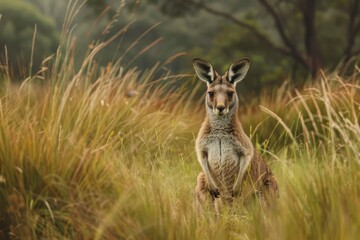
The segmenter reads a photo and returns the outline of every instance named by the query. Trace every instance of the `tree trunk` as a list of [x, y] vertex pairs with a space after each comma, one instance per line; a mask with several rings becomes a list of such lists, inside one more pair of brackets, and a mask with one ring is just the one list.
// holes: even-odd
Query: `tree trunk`
[[358, 55], [358, 50], [354, 51], [355, 40], [360, 30], [360, 20], [356, 21], [358, 17], [360, 4], [360, 0], [353, 0], [353, 1], [349, 3], [348, 7], [347, 12], [349, 16], [349, 21], [346, 35], [347, 37], [347, 43], [344, 50], [343, 57], [341, 64], [338, 70], [338, 74], [343, 74], [346, 70], [347, 66], [349, 62], [354, 56]]
[[304, 42], [308, 67], [313, 77], [315, 77], [319, 72], [322, 66], [321, 59], [317, 37], [315, 25], [315, 8], [316, 0], [299, 0], [299, 8], [302, 13], [305, 33]]

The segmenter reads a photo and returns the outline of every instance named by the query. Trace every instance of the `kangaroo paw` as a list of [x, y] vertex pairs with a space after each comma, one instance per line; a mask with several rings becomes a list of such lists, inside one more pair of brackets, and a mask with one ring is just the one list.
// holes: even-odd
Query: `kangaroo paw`
[[219, 198], [220, 194], [218, 190], [219, 189], [210, 189], [210, 194], [211, 194], [213, 198]]

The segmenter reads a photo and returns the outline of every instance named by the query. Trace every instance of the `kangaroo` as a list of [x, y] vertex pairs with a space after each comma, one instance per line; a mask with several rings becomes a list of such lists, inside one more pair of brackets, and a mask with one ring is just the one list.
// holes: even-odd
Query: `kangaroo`
[[215, 203], [216, 210], [218, 213], [217, 200], [230, 206], [233, 201], [234, 197], [239, 196], [245, 197], [246, 193], [242, 190], [245, 180], [250, 183], [250, 192], [260, 195], [260, 199], [265, 199], [265, 205], [267, 199], [271, 199], [278, 196], [278, 189], [277, 182], [267, 164], [254, 148], [249, 138], [245, 133], [239, 120], [237, 112], [238, 111], [239, 99], [236, 92], [236, 84], [244, 79], [250, 66], [250, 59], [245, 58], [235, 62], [231, 65], [226, 73], [222, 76], [218, 74], [210, 63], [199, 58], [193, 58], [193, 65], [196, 73], [199, 79], [207, 83], [207, 92], [205, 101], [206, 115], [196, 139], [196, 149], [197, 157], [202, 169], [197, 178], [197, 184], [195, 189], [197, 201], [202, 204], [206, 201], [210, 200]]

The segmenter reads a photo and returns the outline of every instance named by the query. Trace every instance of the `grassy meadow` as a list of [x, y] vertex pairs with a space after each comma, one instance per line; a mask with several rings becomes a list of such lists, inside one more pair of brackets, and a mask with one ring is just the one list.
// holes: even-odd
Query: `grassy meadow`
[[[280, 197], [276, 205], [263, 210], [256, 201], [251, 205], [236, 204], [229, 213], [225, 213], [217, 220], [212, 208], [206, 208], [198, 215], [194, 208], [194, 191], [197, 173], [201, 170], [194, 152], [194, 140], [205, 114], [203, 103], [196, 93], [206, 88], [201, 82], [189, 91], [193, 77], [166, 76], [159, 79], [155, 78], [158, 67], [142, 72], [135, 69], [124, 70], [118, 62], [100, 68], [92, 59], [107, 43], [98, 43], [84, 59], [82, 67], [77, 71], [73, 65], [73, 56], [70, 50], [60, 49], [55, 56], [44, 61], [44, 66], [39, 73], [29, 73], [30, 77], [19, 83], [13, 82], [5, 67], [1, 74], [0, 104], [0, 239], [357, 239], [360, 233], [360, 128], [359, 124], [360, 102], [360, 69], [355, 69], [352, 77], [344, 79], [332, 74], [323, 74], [319, 79], [306, 85], [303, 90], [295, 91], [285, 84], [274, 92], [261, 94], [259, 103], [241, 106], [239, 114], [245, 130], [251, 137], [253, 143], [266, 159], [278, 180]], [[174, 81], [181, 81], [183, 88], [174, 90], [171, 86]], [[70, 43], [63, 39], [64, 46]]]

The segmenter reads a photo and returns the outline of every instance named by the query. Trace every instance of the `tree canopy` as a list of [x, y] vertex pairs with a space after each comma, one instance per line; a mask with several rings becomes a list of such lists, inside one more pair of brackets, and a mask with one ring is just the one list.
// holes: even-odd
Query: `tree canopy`
[[[214, 1], [176, 0], [165, 1], [161, 0], [154, 0], [166, 14], [172, 14], [171, 6], [178, 9], [185, 9], [183, 14], [190, 12], [195, 8], [206, 12], [219, 19], [227, 20], [219, 34], [223, 34], [222, 42], [238, 41], [238, 46], [233, 45], [233, 51], [244, 49], [242, 42], [246, 41], [243, 32], [249, 34], [248, 40], [254, 41], [269, 49], [280, 54], [295, 63], [296, 68], [302, 68], [313, 76], [317, 75], [319, 70], [323, 68], [332, 70], [338, 67], [339, 73], [343, 73], [351, 60], [357, 57], [360, 53], [360, 0], [334, 0], [324, 1], [320, 0], [276, 1], [263, 0], [227, 2], [225, 7]], [[236, 31], [242, 39], [235, 40], [232, 31]], [[268, 58], [272, 58], [272, 54], [265, 50]], [[221, 47], [225, 44], [215, 44]], [[177, 8], [180, 4], [183, 8]]]

